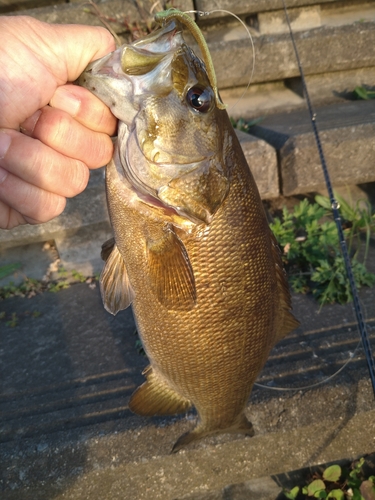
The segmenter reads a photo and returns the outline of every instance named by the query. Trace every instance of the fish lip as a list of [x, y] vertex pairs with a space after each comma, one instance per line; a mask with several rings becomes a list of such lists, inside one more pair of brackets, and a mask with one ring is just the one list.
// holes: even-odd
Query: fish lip
[[123, 52], [127, 47], [130, 47], [154, 54], [163, 54], [166, 56], [170, 53], [175, 51], [184, 43], [181, 37], [182, 29], [178, 22], [173, 20], [165, 26], [155, 31], [144, 38], [135, 41], [130, 44], [124, 44], [112, 52], [101, 58], [91, 62], [77, 79], [74, 83], [81, 86], [86, 87], [86, 83], [85, 78], [93, 76], [106, 78], [107, 77], [118, 79], [125, 79], [131, 83], [132, 77], [124, 72], [121, 66], [121, 60]]
[[[156, 30], [145, 37], [139, 40], [132, 42], [131, 46], [145, 50], [149, 51], [156, 54], [167, 53], [172, 50], [176, 50], [177, 46], [175, 42], [176, 36], [182, 33], [182, 28], [180, 24], [176, 21], [172, 20], [163, 27]], [[163, 45], [163, 38], [166, 43]], [[178, 41], [178, 46], [182, 43]]]

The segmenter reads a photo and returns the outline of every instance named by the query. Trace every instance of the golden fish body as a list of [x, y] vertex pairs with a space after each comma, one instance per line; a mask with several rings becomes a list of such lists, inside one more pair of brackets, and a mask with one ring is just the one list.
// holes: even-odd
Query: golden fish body
[[174, 22], [141, 41], [124, 46], [101, 62], [95, 62], [82, 76], [80, 82], [105, 101], [120, 120], [117, 146], [113, 160], [106, 168], [106, 181], [108, 206], [116, 244], [104, 250], [106, 264], [101, 277], [101, 287], [105, 306], [112, 314], [132, 304], [140, 336], [150, 363], [145, 372], [147, 380], [132, 396], [129, 407], [139, 415], [166, 415], [184, 412], [194, 404], [200, 419], [194, 430], [180, 437], [174, 449], [206, 435], [221, 432], [240, 432], [253, 436], [253, 427], [243, 414], [252, 387], [274, 344], [299, 324], [290, 313], [290, 298], [278, 250], [269, 228], [258, 191], [226, 111], [218, 107], [204, 65], [184, 43], [178, 26]]

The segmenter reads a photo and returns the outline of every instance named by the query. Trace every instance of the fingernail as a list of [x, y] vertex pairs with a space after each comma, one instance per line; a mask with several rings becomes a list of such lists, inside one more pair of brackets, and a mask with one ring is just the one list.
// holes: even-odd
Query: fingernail
[[41, 110], [37, 110], [33, 115], [25, 120], [20, 126], [20, 131], [24, 134], [30, 136], [32, 136], [33, 133], [36, 125], [42, 112]]
[[69, 113], [72, 117], [76, 116], [80, 108], [81, 104], [81, 100], [79, 99], [64, 87], [58, 87], [55, 92], [50, 102], [50, 106], [60, 109]]
[[0, 184], [2, 184], [5, 180], [8, 175], [8, 172], [4, 169], [1, 167], [0, 168]]
[[5, 156], [8, 150], [11, 143], [11, 139], [10, 135], [5, 132], [1, 130], [0, 131], [0, 159], [3, 159]]

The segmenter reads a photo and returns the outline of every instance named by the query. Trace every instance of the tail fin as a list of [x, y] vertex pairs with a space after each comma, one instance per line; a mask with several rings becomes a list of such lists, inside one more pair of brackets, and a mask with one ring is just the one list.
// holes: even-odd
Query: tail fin
[[252, 423], [251, 423], [242, 412], [235, 424], [227, 428], [221, 429], [216, 429], [212, 430], [212, 425], [209, 426], [202, 423], [197, 425], [197, 427], [190, 431], [180, 436], [174, 445], [172, 449], [172, 453], [174, 453], [193, 442], [201, 439], [207, 436], [212, 435], [225, 433], [242, 434], [250, 437], [254, 437], [254, 431]]

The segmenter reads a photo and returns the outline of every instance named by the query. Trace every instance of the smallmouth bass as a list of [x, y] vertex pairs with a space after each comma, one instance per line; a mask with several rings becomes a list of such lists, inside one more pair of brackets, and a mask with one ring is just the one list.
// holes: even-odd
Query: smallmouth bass
[[132, 304], [138, 331], [150, 363], [144, 373], [147, 381], [134, 392], [128, 406], [139, 415], [171, 415], [185, 412], [193, 405], [200, 418], [195, 428], [177, 439], [173, 451], [207, 435], [224, 432], [241, 433], [252, 436], [254, 431], [244, 412], [253, 385], [275, 343], [300, 324], [291, 313], [291, 301], [278, 247], [269, 228], [257, 188], [216, 87], [216, 81], [207, 47], [203, 49], [204, 64], [187, 45], [182, 36], [182, 22], [198, 40], [198, 28], [179, 11], [168, 11], [159, 30], [90, 64], [78, 81], [105, 102], [119, 120], [118, 137], [113, 159], [106, 167], [106, 185], [108, 206], [115, 240], [104, 245], [102, 254], [106, 262], [100, 280], [104, 305], [113, 315]]

